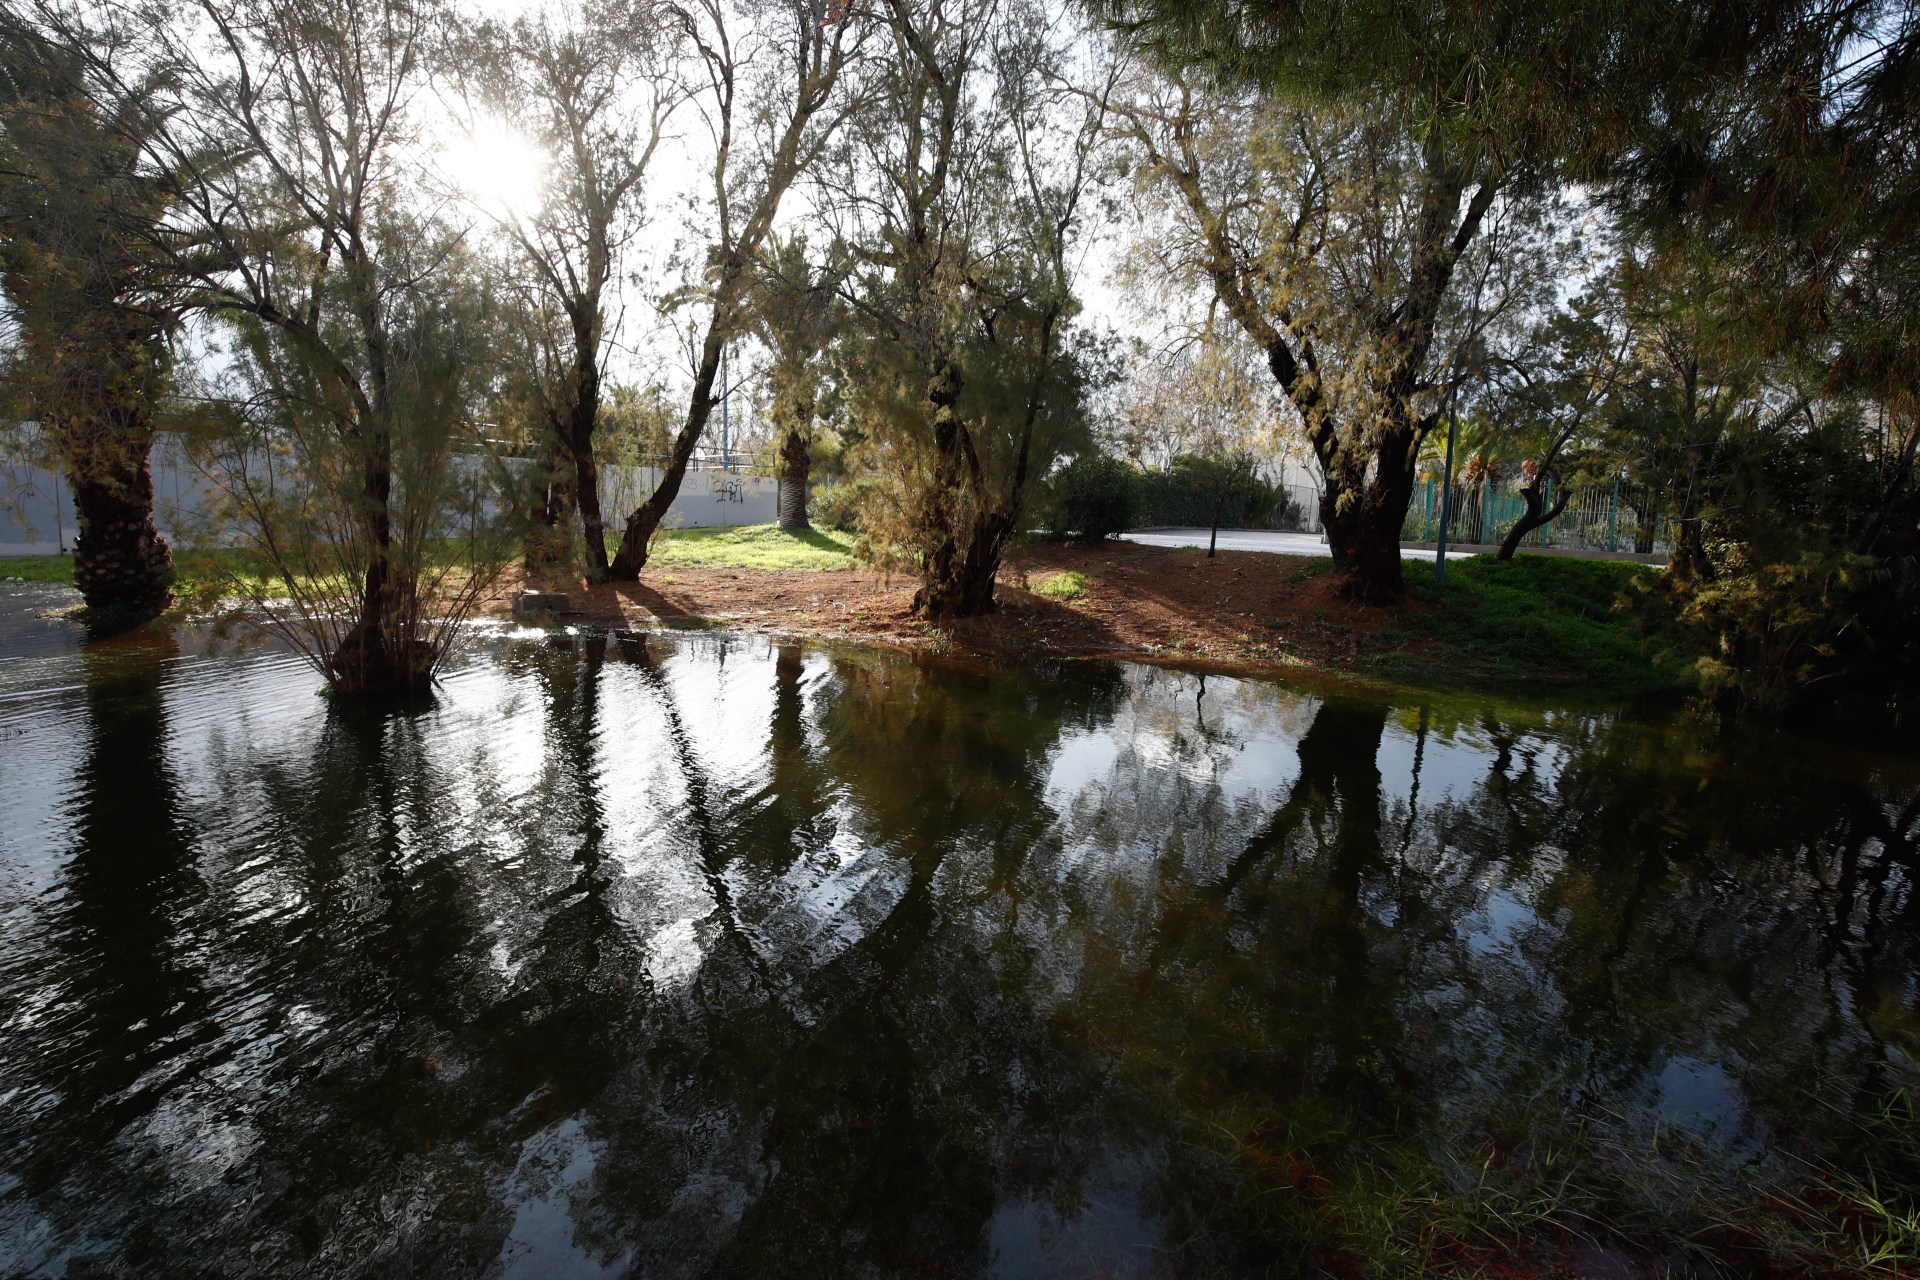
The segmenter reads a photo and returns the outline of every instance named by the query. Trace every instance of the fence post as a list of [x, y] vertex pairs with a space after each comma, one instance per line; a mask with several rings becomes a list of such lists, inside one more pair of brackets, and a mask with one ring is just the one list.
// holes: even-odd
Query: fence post
[[1430, 477], [1425, 483], [1425, 529], [1422, 541], [1432, 541], [1433, 516], [1433, 506], [1432, 502], [1433, 490], [1433, 482]]
[[[1541, 526], [1541, 544], [1543, 548], [1550, 545], [1550, 537], [1551, 519]], [[1545, 496], [1546, 510], [1551, 511], [1552, 507], [1552, 480], [1548, 478], [1545, 485]]]
[[1607, 547], [1608, 553], [1614, 553], [1616, 549], [1617, 520], [1619, 505], [1620, 480], [1617, 474], [1613, 483], [1612, 505], [1610, 511], [1608, 540]]
[[1483, 479], [1483, 497], [1481, 511], [1480, 541], [1483, 545], [1491, 539], [1493, 514], [1491, 503], [1493, 492], [1490, 468]]

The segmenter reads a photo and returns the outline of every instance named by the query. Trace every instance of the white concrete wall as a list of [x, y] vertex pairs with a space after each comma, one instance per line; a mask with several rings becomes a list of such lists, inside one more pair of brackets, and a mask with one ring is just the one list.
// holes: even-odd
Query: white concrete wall
[[[0, 454], [0, 556], [50, 555], [71, 551], [77, 528], [70, 492], [63, 477]], [[777, 517], [778, 482], [773, 478], [709, 469], [689, 470], [664, 524], [669, 528], [694, 528], [772, 523]], [[157, 524], [169, 541], [178, 541], [181, 529], [196, 529], [203, 523], [210, 486], [173, 437], [163, 436], [156, 441], [153, 458]], [[659, 469], [607, 466], [601, 469], [602, 509], [610, 530], [617, 533], [627, 517], [659, 484]], [[514, 460], [514, 467], [531, 467], [533, 463]]]
[[[777, 519], [778, 481], [774, 478], [713, 469], [689, 470], [663, 525], [668, 528], [693, 528], [773, 523]], [[657, 468], [603, 467], [600, 481], [603, 515], [610, 528], [618, 528], [626, 518], [658, 485], [661, 473]]]

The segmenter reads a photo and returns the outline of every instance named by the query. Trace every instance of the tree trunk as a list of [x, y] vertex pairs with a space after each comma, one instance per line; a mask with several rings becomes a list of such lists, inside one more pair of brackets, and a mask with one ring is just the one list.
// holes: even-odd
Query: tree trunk
[[1383, 435], [1376, 447], [1369, 477], [1358, 481], [1334, 467], [1323, 467], [1326, 484], [1320, 499], [1322, 521], [1344, 598], [1363, 603], [1384, 604], [1396, 602], [1405, 595], [1400, 538], [1415, 484], [1411, 462], [1419, 437], [1411, 429], [1404, 429]]
[[326, 662], [334, 690], [345, 696], [379, 698], [415, 692], [431, 677], [430, 656], [414, 633], [413, 599], [416, 582], [396, 579], [393, 572], [391, 503], [393, 483], [392, 396], [388, 380], [386, 336], [370, 306], [362, 308], [361, 321], [370, 367], [371, 395], [352, 435], [362, 451], [361, 517], [369, 550], [357, 619]]
[[[597, 360], [597, 335], [591, 326], [576, 325], [575, 386], [567, 443], [575, 465], [574, 496], [581, 519], [585, 555], [589, 579], [597, 582], [607, 578], [609, 566], [604, 525], [598, 489], [598, 474], [594, 440], [600, 396], [600, 378]], [[597, 315], [597, 305], [590, 314]]]
[[1710, 581], [1715, 577], [1713, 568], [1705, 553], [1701, 527], [1703, 500], [1703, 470], [1698, 395], [1698, 360], [1690, 358], [1682, 368], [1688, 471], [1679, 516], [1675, 523], [1673, 542], [1666, 577], [1673, 584], [1684, 585], [1697, 580]]
[[943, 560], [940, 572], [923, 574], [923, 585], [913, 601], [913, 609], [931, 621], [981, 616], [995, 610], [995, 585], [1006, 542], [1017, 519], [1012, 513], [997, 510], [974, 516], [964, 538], [949, 539], [953, 554]]
[[1658, 530], [1663, 518], [1663, 513], [1656, 507], [1651, 514], [1643, 507], [1635, 507], [1636, 520], [1634, 545], [1636, 555], [1652, 555]]
[[722, 346], [717, 323], [710, 325], [690, 402], [687, 420], [676, 438], [664, 474], [654, 492], [628, 517], [619, 549], [606, 574], [613, 580], [636, 581], [648, 558], [651, 540], [677, 495], [694, 451], [712, 414], [714, 382], [717, 376]]
[[1523, 488], [1521, 493], [1526, 505], [1526, 511], [1516, 522], [1503, 541], [1497, 556], [1500, 561], [1511, 561], [1524, 538], [1535, 529], [1543, 526], [1562, 513], [1572, 494], [1572, 485], [1563, 485], [1560, 493], [1550, 510], [1546, 509], [1541, 488], [1542, 481], [1537, 477], [1534, 482]]
[[810, 440], [798, 427], [789, 427], [781, 447], [780, 501], [778, 516], [778, 527], [789, 530], [807, 530], [811, 528], [808, 510], [808, 490], [810, 471]]
[[154, 432], [149, 414], [138, 408], [111, 412], [92, 430], [72, 421], [60, 442], [79, 526], [74, 555], [74, 578], [88, 608], [90, 626], [111, 628], [136, 623], [156, 615], [169, 606], [175, 574], [169, 549], [153, 520], [154, 498], [150, 458]]
[[918, 515], [920, 545], [927, 548], [922, 565], [922, 584], [912, 603], [912, 611], [932, 620], [977, 616], [991, 611], [1000, 549], [991, 531], [998, 512], [973, 515], [962, 546], [962, 487], [972, 489], [977, 500], [978, 488], [967, 453], [968, 444], [957, 407], [964, 382], [951, 357], [936, 358], [928, 380], [929, 423], [935, 447], [935, 473]]
[[[938, 358], [928, 381], [927, 399], [931, 407], [930, 424], [936, 449], [934, 481], [921, 512], [921, 545], [931, 547], [923, 563], [922, 584], [912, 603], [912, 610], [931, 621], [980, 616], [994, 611], [996, 576], [1007, 542], [1017, 524], [1019, 512], [1017, 491], [1011, 507], [985, 507], [980, 465], [957, 407], [963, 384], [960, 371], [950, 357]], [[956, 503], [965, 494], [973, 501]]]
[[364, 462], [362, 500], [370, 549], [356, 621], [327, 661], [335, 690], [347, 696], [381, 697], [416, 691], [431, 674], [428, 662], [412, 632], [412, 619], [402, 606], [412, 584], [395, 582], [391, 558], [392, 532], [391, 524], [392, 456], [390, 435], [384, 428], [375, 430]]
[[1673, 540], [1667, 572], [1667, 579], [1678, 586], [1697, 581], [1712, 581], [1715, 575], [1713, 567], [1705, 551], [1701, 525], [1701, 464], [1699, 451], [1695, 449], [1689, 468], [1689, 472], [1680, 512], [1674, 523]]
[[576, 447], [573, 453], [576, 470], [576, 501], [581, 520], [585, 555], [590, 581], [602, 581], [607, 577], [609, 567], [604, 520], [599, 499], [597, 462], [590, 439], [583, 448]]
[[[1358, 602], [1382, 605], [1399, 601], [1406, 593], [1399, 542], [1414, 488], [1414, 470], [1419, 446], [1436, 419], [1417, 417], [1412, 404], [1454, 269], [1491, 206], [1499, 184], [1482, 179], [1462, 215], [1459, 202], [1467, 184], [1467, 172], [1442, 154], [1442, 134], [1436, 130], [1427, 139], [1419, 227], [1413, 243], [1412, 270], [1406, 297], [1375, 326], [1375, 350], [1396, 354], [1374, 388], [1384, 412], [1376, 426], [1371, 457], [1354, 458], [1331, 422], [1323, 422], [1312, 439], [1327, 482], [1322, 504], [1323, 518], [1344, 597]], [[1309, 388], [1314, 407], [1319, 404], [1317, 383]], [[1337, 510], [1344, 493], [1346, 511]]]
[[573, 465], [557, 424], [550, 424], [551, 429], [544, 443], [543, 455], [530, 477], [529, 513], [531, 517], [526, 535], [524, 561], [529, 570], [548, 570], [564, 562], [568, 554], [568, 533], [573, 511]]

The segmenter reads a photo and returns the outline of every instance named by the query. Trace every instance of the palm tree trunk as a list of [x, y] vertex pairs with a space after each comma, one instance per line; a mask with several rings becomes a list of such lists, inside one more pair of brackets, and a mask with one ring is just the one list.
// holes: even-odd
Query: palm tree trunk
[[60, 443], [80, 529], [74, 552], [75, 584], [83, 595], [94, 627], [128, 625], [156, 615], [168, 607], [175, 575], [169, 547], [155, 526], [151, 457], [154, 432], [150, 415], [139, 407], [110, 412], [103, 423], [70, 422]]
[[780, 501], [778, 516], [779, 528], [791, 530], [807, 530], [811, 528], [808, 509], [808, 489], [810, 477], [810, 444], [806, 435], [798, 428], [790, 428], [786, 434], [781, 449]]

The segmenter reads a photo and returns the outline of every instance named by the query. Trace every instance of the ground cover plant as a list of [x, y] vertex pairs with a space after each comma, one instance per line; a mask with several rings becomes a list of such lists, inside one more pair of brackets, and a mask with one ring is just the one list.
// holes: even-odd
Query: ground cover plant
[[1031, 588], [1035, 594], [1058, 600], [1071, 600], [1083, 594], [1086, 588], [1086, 578], [1084, 574], [1073, 570], [1068, 570], [1035, 579]]
[[1375, 673], [1443, 683], [1519, 681], [1533, 683], [1577, 682], [1624, 696], [1685, 688], [1688, 674], [1672, 656], [1677, 636], [1646, 607], [1658, 573], [1639, 564], [1526, 554], [1509, 560], [1483, 554], [1450, 563], [1442, 586], [1427, 572], [1409, 573], [1409, 588], [1420, 607], [1410, 608], [1393, 625], [1406, 635], [1406, 647], [1368, 662]]

